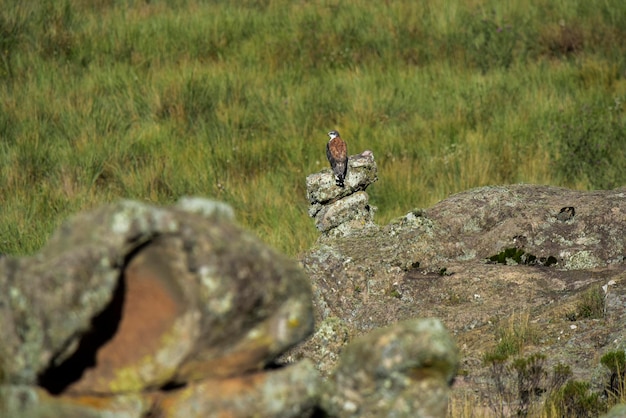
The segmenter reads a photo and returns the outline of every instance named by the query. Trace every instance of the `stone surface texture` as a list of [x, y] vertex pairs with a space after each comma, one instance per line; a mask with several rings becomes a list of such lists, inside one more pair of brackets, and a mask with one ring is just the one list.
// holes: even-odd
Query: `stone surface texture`
[[[381, 227], [365, 218], [369, 205], [361, 196], [376, 174], [371, 153], [353, 157], [345, 189], [336, 187], [329, 170], [309, 176], [311, 212], [329, 225], [313, 248], [300, 257], [301, 266], [274, 252], [234, 224], [230, 207], [190, 197], [167, 209], [135, 202], [122, 202], [79, 215], [62, 226], [41, 252], [29, 258], [0, 257], [0, 416], [48, 417], [245, 416], [291, 417], [302, 416], [462, 416], [467, 400], [473, 399], [476, 414], [492, 414], [493, 377], [483, 358], [502, 341], [504, 333], [523, 329], [526, 336], [508, 362], [534, 354], [545, 355], [545, 371], [560, 363], [571, 367], [572, 379], [590, 382], [590, 390], [602, 394], [608, 372], [599, 360], [604, 353], [626, 349], [626, 262], [626, 189], [585, 192], [531, 184], [484, 187], [453, 195], [430, 208], [413, 210]], [[601, 309], [595, 317], [584, 316], [590, 294], [600, 294]], [[515, 375], [509, 373], [504, 385], [515, 394]], [[350, 210], [332, 206], [347, 199]], [[543, 396], [549, 388], [541, 387], [535, 392]], [[361, 219], [349, 218], [362, 208]]]
[[[196, 416], [206, 416], [206, 410], [235, 411], [228, 416], [248, 416], [235, 408], [238, 404], [257, 404], [261, 416], [297, 416], [316, 402], [319, 389], [315, 371], [310, 365], [300, 364], [265, 373], [277, 356], [312, 333], [313, 325], [310, 283], [296, 263], [273, 251], [232, 222], [232, 209], [220, 203], [187, 197], [168, 209], [126, 201], [76, 216], [61, 227], [39, 254], [23, 259], [2, 258], [0, 270], [0, 384], [0, 416], [109, 416], [144, 417], [148, 412], [162, 416], [183, 416], [180, 411], [200, 405]], [[216, 388], [230, 396], [216, 396]]]
[[433, 318], [408, 320], [389, 327], [379, 329], [357, 339], [347, 345], [341, 354], [338, 367], [334, 370], [330, 380], [333, 389], [326, 392], [323, 399], [325, 408], [331, 415], [340, 417], [437, 416], [445, 416], [447, 409], [447, 395], [458, 364], [457, 351], [454, 341], [439, 320]]
[[316, 228], [327, 236], [340, 236], [345, 235], [356, 229], [362, 229], [374, 225], [373, 219], [375, 208], [369, 205], [369, 198], [365, 190], [368, 186], [377, 180], [377, 168], [372, 151], [364, 151], [363, 153], [349, 157], [347, 177], [344, 182], [345, 187], [336, 186], [333, 173], [330, 169], [325, 169], [320, 172], [309, 175], [306, 179], [307, 198], [310, 204], [309, 215], [315, 218]]
[[[306, 340], [314, 330], [313, 294], [310, 280], [296, 262], [272, 251], [234, 223], [232, 208], [221, 203], [197, 198], [184, 198], [172, 207], [159, 207], [127, 200], [78, 215], [66, 222], [36, 256], [22, 258], [0, 257], [0, 417], [41, 418], [128, 418], [263, 417], [440, 416], [444, 414], [451, 381], [458, 364], [458, 351], [449, 333], [437, 319], [414, 319], [376, 330], [348, 344], [352, 328], [334, 316], [319, 322], [317, 338], [324, 338], [326, 351], [338, 365], [332, 377], [322, 378], [318, 365], [306, 358], [283, 360], [291, 348]], [[364, 190], [376, 175], [372, 155], [367, 153], [351, 160], [352, 171], [345, 191], [317, 189], [316, 199], [337, 193], [357, 211], [368, 203]], [[328, 219], [350, 218], [350, 209], [324, 206]], [[364, 231], [352, 221], [334, 223], [333, 229]], [[332, 180], [327, 188], [337, 189]]]
[[[451, 390], [449, 412], [454, 417], [468, 412], [462, 405], [475, 405], [478, 416], [492, 416], [495, 389], [492, 371], [484, 361], [485, 354], [493, 352], [505, 335], [524, 332], [520, 353], [510, 355], [506, 363], [535, 354], [545, 355], [545, 371], [549, 374], [560, 363], [571, 368], [573, 379], [590, 382], [590, 391], [603, 394], [608, 371], [599, 361], [604, 353], [626, 349], [626, 281], [626, 188], [602, 191], [578, 191], [555, 187], [521, 184], [478, 188], [453, 195], [430, 208], [412, 210], [387, 225], [354, 230], [345, 235], [331, 238], [322, 235], [315, 246], [301, 257], [302, 265], [312, 281], [317, 328], [314, 335], [285, 356], [290, 361], [309, 357], [323, 376], [332, 377], [342, 366], [342, 354], [350, 342], [381, 327], [416, 318], [438, 318], [452, 334], [459, 348], [460, 368]], [[509, 396], [516, 397], [517, 380], [512, 368], [503, 376]], [[594, 316], [588, 317], [590, 294], [601, 306]], [[538, 393], [547, 393], [548, 386], [538, 388]], [[349, 407], [359, 406], [359, 402], [343, 403]], [[513, 400], [507, 407], [515, 408]]]

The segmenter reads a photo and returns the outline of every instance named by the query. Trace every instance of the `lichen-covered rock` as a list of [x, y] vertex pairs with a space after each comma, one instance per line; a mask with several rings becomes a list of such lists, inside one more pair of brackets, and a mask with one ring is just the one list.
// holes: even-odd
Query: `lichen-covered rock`
[[309, 416], [318, 405], [322, 382], [317, 372], [310, 361], [305, 360], [289, 367], [260, 373], [256, 373], [222, 380], [207, 380], [191, 384], [181, 390], [165, 394], [157, 401], [163, 418], [185, 418], [197, 416], [197, 411], [203, 411], [202, 417], [210, 418], [215, 417], [246, 418], [251, 416], [281, 418], [297, 418]]
[[517, 247], [539, 258], [555, 257], [558, 267], [570, 270], [595, 267], [623, 262], [626, 249], [626, 188], [612, 190], [584, 192], [555, 187], [531, 185], [511, 185], [479, 188], [456, 194], [423, 212], [423, 216], [441, 228], [440, 241], [440, 253], [449, 258], [461, 259], [466, 257], [485, 258], [512, 247]]
[[[89, 213], [77, 215], [73, 220], [64, 224], [37, 256], [18, 259], [3, 257], [0, 261], [0, 341], [0, 372], [7, 382], [33, 384], [46, 368], [60, 365], [73, 354], [93, 326], [92, 319], [113, 302], [116, 290], [120, 288], [123, 268], [135, 251], [160, 236], [179, 233], [182, 225], [177, 212], [130, 201], [126, 201]], [[202, 206], [207, 219], [228, 219], [233, 212], [227, 213], [222, 203], [196, 199], [183, 199], [180, 204], [189, 206], [194, 200], [198, 204], [192, 209], [182, 213], [196, 212]]]
[[112, 397], [94, 397], [86, 396], [82, 397], [52, 396], [44, 389], [33, 386], [20, 386], [0, 385], [0, 417], [15, 418], [138, 418], [145, 417], [147, 412], [151, 409], [152, 401], [149, 397], [139, 393], [123, 395]]
[[[91, 395], [110, 396], [159, 392], [162, 387], [175, 387], [199, 381], [218, 381], [260, 371], [280, 354], [309, 335], [313, 328], [310, 284], [296, 263], [274, 252], [231, 222], [232, 210], [216, 202], [187, 198], [169, 209], [133, 202], [122, 202], [79, 215], [63, 225], [38, 255], [23, 259], [1, 258], [0, 265], [0, 372], [5, 389], [0, 405], [14, 405], [11, 388], [38, 385], [55, 395], [50, 402], [86, 403], [93, 408]], [[26, 398], [50, 401], [31, 390]], [[279, 375], [289, 377], [292, 367], [286, 367]], [[39, 407], [35, 400], [31, 409], [35, 415]], [[154, 407], [147, 401], [139, 409]], [[100, 402], [106, 408], [110, 403]]]
[[[344, 182], [345, 187], [336, 186], [334, 176], [330, 168], [321, 171], [310, 175], [306, 177], [307, 198], [312, 206], [319, 205], [323, 205], [356, 192], [364, 190], [371, 184], [377, 181], [377, 167], [375, 162], [373, 153], [370, 151], [366, 151], [361, 154], [350, 156], [348, 162], [348, 171], [347, 176]], [[309, 215], [315, 217], [315, 212]]]
[[[602, 391], [605, 372], [597, 360], [603, 352], [623, 349], [625, 312], [626, 190], [583, 192], [541, 186], [519, 185], [481, 188], [454, 195], [429, 209], [415, 210], [385, 226], [358, 229], [358, 218], [342, 216], [368, 204], [357, 178], [348, 191], [335, 187], [330, 172], [320, 173], [314, 216], [328, 215], [332, 226], [301, 261], [308, 278], [291, 262], [271, 251], [233, 224], [230, 207], [189, 197], [170, 209], [127, 201], [78, 216], [63, 226], [39, 254], [25, 258], [0, 257], [0, 416], [32, 418], [57, 417], [246, 416], [250, 410], [260, 416], [444, 416], [450, 381], [456, 367], [454, 345], [441, 323], [453, 334], [461, 350], [462, 376], [457, 378], [450, 396], [488, 398], [488, 374], [482, 359], [498, 342], [500, 330], [516, 329], [519, 321], [535, 337], [524, 346], [524, 354], [539, 353], [546, 356], [546, 370], [559, 362], [570, 366], [576, 379], [592, 377], [592, 387]], [[598, 320], [580, 315], [593, 289], [601, 304]], [[311, 293], [314, 299], [317, 333], [284, 356], [286, 367], [276, 357], [312, 332]], [[361, 155], [362, 168], [373, 162], [373, 156]], [[442, 321], [416, 319], [420, 317], [437, 317]], [[354, 205], [334, 205], [353, 199]]]
[[373, 223], [374, 208], [369, 205], [367, 193], [360, 191], [325, 206], [317, 214], [315, 223], [318, 230], [322, 232], [326, 232], [341, 227], [338, 232], [349, 233], [350, 230], [361, 229]]
[[[373, 217], [376, 208], [369, 205], [368, 196], [364, 190], [371, 184], [377, 180], [377, 169], [372, 151], [366, 151], [361, 154], [350, 156], [348, 164], [348, 174], [343, 188], [336, 185], [332, 171], [328, 169], [308, 176], [306, 180], [307, 192], [307, 198], [310, 203], [309, 216], [314, 217], [317, 229], [328, 235], [341, 236], [348, 234], [352, 231], [374, 226]], [[330, 230], [333, 234], [328, 234]]]
[[339, 417], [443, 417], [446, 413], [449, 388], [455, 375], [458, 364], [458, 353], [454, 342], [439, 320], [433, 319], [417, 319], [403, 322], [384, 328], [373, 331], [347, 345], [341, 355], [338, 365], [331, 378], [332, 383], [323, 398], [323, 405], [331, 415]]
[[[584, 192], [555, 187], [528, 185], [510, 185], [473, 189], [452, 196], [427, 209], [415, 209], [387, 225], [330, 239], [322, 236], [316, 246], [302, 256], [301, 261], [313, 284], [316, 324], [329, 321], [342, 331], [342, 340], [351, 340], [388, 324], [419, 317], [438, 317], [454, 336], [461, 350], [462, 377], [457, 379], [451, 394], [461, 403], [469, 397], [482, 407], [492, 395], [489, 389], [490, 370], [483, 362], [484, 355], [497, 347], [502, 334], [522, 326], [537, 338], [526, 342], [520, 357], [538, 353], [546, 356], [545, 370], [549, 372], [560, 363], [571, 367], [575, 380], [591, 380], [593, 390], [603, 391], [606, 370], [598, 361], [603, 352], [624, 349], [626, 312], [626, 262], [626, 189]], [[289, 353], [289, 358], [311, 357], [323, 376], [332, 375], [332, 362], [346, 347], [336, 341], [323, 345], [323, 335], [317, 334]], [[590, 299], [596, 301], [595, 317], [589, 318]]]
[[[315, 368], [324, 376], [329, 376], [336, 367], [339, 356], [345, 345], [349, 343], [350, 327], [342, 320], [333, 316], [331, 316], [316, 323], [316, 328], [315, 333], [306, 341], [306, 346], [310, 347], [306, 353], [306, 358], [311, 360], [315, 364]], [[284, 361], [290, 363], [300, 359], [303, 356], [293, 357], [294, 351], [286, 355]]]

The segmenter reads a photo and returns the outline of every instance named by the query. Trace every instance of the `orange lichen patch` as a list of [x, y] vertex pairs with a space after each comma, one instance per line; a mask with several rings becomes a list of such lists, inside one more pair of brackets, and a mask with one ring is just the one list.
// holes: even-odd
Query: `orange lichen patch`
[[[226, 405], [239, 399], [245, 399], [252, 396], [263, 387], [271, 373], [262, 372], [259, 373], [226, 379], [211, 379], [196, 383], [180, 390], [165, 394], [160, 397], [159, 405], [159, 409], [165, 412], [165, 416], [169, 416], [183, 406], [186, 406], [194, 402], [199, 402], [205, 405]], [[227, 409], [223, 412], [228, 414]]]
[[29, 394], [38, 402], [35, 404], [22, 404], [21, 408], [17, 414], [3, 415], [4, 410], [0, 409], [0, 416], [22, 417], [41, 416], [72, 418], [92, 417], [96, 416], [109, 415], [136, 417], [145, 415], [154, 404], [153, 397], [136, 394], [121, 397], [111, 396], [52, 396], [43, 389], [37, 389]]
[[[181, 417], [207, 415], [224, 417], [275, 416], [309, 416], [303, 411], [310, 410], [317, 401], [321, 385], [317, 371], [311, 362], [305, 361], [270, 371], [266, 370], [251, 374], [225, 379], [212, 379], [191, 383], [180, 389], [161, 393], [153, 404], [158, 417]], [[282, 414], [288, 410], [292, 414]]]
[[116, 399], [112, 397], [92, 396], [67, 396], [69, 397], [56, 398], [66, 403], [74, 403], [83, 406], [92, 408], [98, 410], [105, 410], [111, 407], [111, 405]]
[[[185, 308], [185, 302], [181, 292], [174, 282], [171, 264], [165, 263], [166, 249], [161, 246], [150, 244], [133, 257], [124, 271], [124, 297], [121, 317], [118, 328], [113, 337], [97, 351], [95, 367], [86, 370], [81, 379], [69, 388], [69, 392], [78, 393], [87, 393], [91, 392], [106, 393], [113, 391], [137, 390], [165, 383], [172, 376], [163, 376], [155, 373], [163, 373], [163, 368], [152, 368], [160, 371], [146, 374], [139, 369], [151, 362], [155, 362], [154, 356], [165, 343], [166, 338], [171, 332], [176, 320]], [[121, 387], [118, 377], [122, 371], [127, 378], [127, 382], [122, 384], [130, 387]], [[173, 375], [173, 370], [168, 371]]]
[[270, 353], [271, 339], [270, 335], [265, 337], [245, 344], [240, 344], [228, 353], [219, 357], [209, 358], [205, 355], [206, 360], [200, 359], [192, 360], [188, 361], [181, 367], [180, 374], [192, 380], [199, 380], [197, 379], [228, 377], [252, 371], [260, 370], [264, 367]]

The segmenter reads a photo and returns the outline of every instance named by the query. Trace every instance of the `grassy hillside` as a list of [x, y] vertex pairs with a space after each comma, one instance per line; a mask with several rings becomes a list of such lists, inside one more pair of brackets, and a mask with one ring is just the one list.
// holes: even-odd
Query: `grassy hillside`
[[327, 130], [338, 129], [354, 154], [371, 148], [379, 165], [379, 182], [370, 188], [371, 203], [379, 207], [377, 222], [383, 223], [416, 207], [429, 206], [452, 193], [480, 185], [524, 182], [560, 185], [583, 189], [616, 187], [626, 184], [626, 122], [623, 103], [626, 95], [626, 4], [623, 0], [589, 1], [498, 0], [421, 1], [370, 2], [365, 0], [299, 1], [140, 1], [89, 0], [26, 2], [7, 0], [0, 13], [0, 253], [24, 254], [37, 250], [63, 218], [80, 210], [124, 197], [165, 204], [185, 195], [202, 195], [224, 200], [235, 207], [239, 220], [271, 244], [294, 255], [311, 245], [318, 235], [306, 213], [304, 177], [327, 166], [324, 150]]

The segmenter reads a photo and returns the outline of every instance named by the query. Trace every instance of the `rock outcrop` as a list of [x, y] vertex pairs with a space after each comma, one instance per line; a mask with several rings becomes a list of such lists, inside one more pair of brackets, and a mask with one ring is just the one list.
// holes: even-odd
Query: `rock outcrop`
[[345, 347], [341, 355], [338, 367], [334, 370], [330, 380], [331, 389], [324, 392], [323, 399], [324, 410], [332, 416], [345, 417], [442, 417], [446, 415], [449, 388], [456, 373], [458, 361], [455, 343], [438, 319], [412, 319], [388, 327], [378, 329], [355, 340]]
[[[334, 222], [324, 214], [337, 202], [358, 196], [376, 176], [372, 155], [351, 159], [355, 166], [344, 190], [336, 187], [329, 171], [314, 175], [310, 190], [315, 214], [336, 226], [325, 230], [316, 246], [301, 257], [302, 268], [263, 245], [233, 223], [230, 207], [200, 199], [185, 199], [168, 209], [127, 201], [80, 215], [63, 225], [39, 254], [27, 258], [0, 257], [0, 416], [42, 417], [251, 416], [284, 417], [311, 416], [348, 417], [408, 416], [423, 417], [464, 414], [467, 399], [475, 399], [474, 408], [493, 407], [492, 371], [483, 361], [509, 334], [516, 334], [518, 351], [511, 359], [537, 354], [545, 357], [544, 372], [559, 364], [571, 368], [571, 378], [591, 383], [590, 390], [602, 394], [608, 373], [598, 360], [606, 352], [626, 350], [624, 324], [626, 320], [626, 189], [586, 192], [543, 186], [517, 185], [480, 188], [457, 194], [430, 208], [413, 210], [386, 226], [352, 220]], [[503, 390], [513, 397], [518, 383], [513, 376], [503, 376]], [[549, 389], [540, 385], [533, 393], [542, 396]], [[590, 302], [602, 305], [590, 316]], [[516, 408], [515, 400], [508, 398], [505, 408]]]
[[[623, 325], [626, 320], [626, 262], [626, 189], [586, 192], [529, 184], [478, 188], [454, 195], [427, 209], [415, 209], [386, 226], [352, 230], [340, 237], [324, 239], [302, 257], [302, 263], [313, 284], [314, 304], [317, 327], [314, 336], [290, 353], [290, 358], [310, 358], [323, 376], [333, 376], [339, 365], [346, 342], [386, 325], [413, 318], [436, 317], [451, 331], [460, 349], [460, 374], [452, 389], [452, 405], [472, 399], [478, 407], [488, 408], [494, 394], [489, 367], [484, 362], [485, 354], [494, 351], [507, 333], [527, 333], [517, 343], [520, 350], [511, 360], [537, 353], [546, 356], [545, 372], [551, 373], [553, 366], [560, 364], [571, 367], [572, 378], [589, 382], [596, 393], [603, 393], [607, 371], [598, 360], [605, 352], [625, 350], [626, 335]], [[589, 318], [589, 297], [601, 304], [599, 312]], [[512, 376], [510, 388], [514, 396], [517, 383]], [[537, 392], [546, 393], [546, 387], [540, 387]]]
[[0, 392], [0, 416], [40, 417], [55, 416], [110, 416], [143, 417], [149, 412], [157, 416], [176, 417], [209, 416], [215, 411], [230, 416], [247, 416], [252, 409], [262, 416], [301, 416], [316, 405], [320, 387], [316, 371], [307, 362], [277, 370], [265, 370], [278, 355], [310, 334], [313, 328], [310, 284], [296, 263], [272, 251], [230, 221], [232, 210], [222, 204], [196, 199], [184, 199], [172, 208], [160, 208], [134, 202], [123, 202], [77, 216], [60, 228], [43, 250], [34, 257], [19, 259], [4, 257], [0, 261], [0, 367], [2, 388]]
[[218, 202], [188, 198], [167, 209], [125, 200], [75, 217], [61, 227], [39, 254], [30, 258], [0, 258], [0, 416], [27, 418], [263, 417], [352, 416], [438, 416], [444, 412], [449, 384], [459, 361], [453, 341], [439, 321], [417, 319], [376, 331], [347, 346], [333, 379], [323, 379], [310, 359], [280, 364], [279, 356], [313, 332], [311, 283], [296, 263], [271, 250], [233, 223], [231, 208]]
[[349, 157], [347, 177], [344, 182], [344, 188], [336, 185], [332, 171], [328, 169], [310, 175], [306, 178], [307, 198], [310, 202], [309, 215], [314, 218], [317, 229], [327, 236], [339, 236], [347, 234], [354, 229], [362, 229], [373, 226], [373, 218], [376, 208], [369, 205], [369, 198], [365, 190], [368, 186], [377, 180], [377, 169], [373, 154], [370, 150]]

